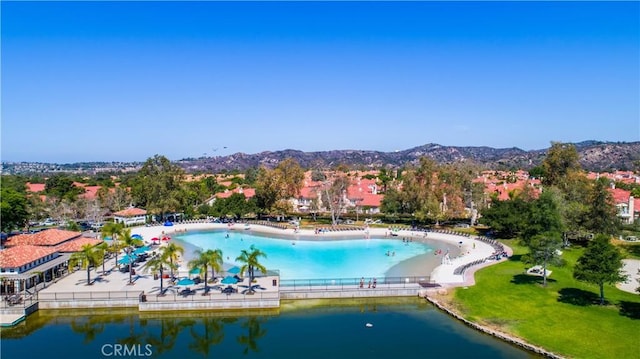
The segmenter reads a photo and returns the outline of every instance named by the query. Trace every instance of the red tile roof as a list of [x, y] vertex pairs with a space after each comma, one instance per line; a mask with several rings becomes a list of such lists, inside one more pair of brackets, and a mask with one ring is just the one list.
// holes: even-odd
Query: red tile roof
[[103, 242], [104, 240], [85, 237], [74, 239], [63, 243], [57, 246], [56, 247], [58, 251], [62, 253], [65, 252], [77, 252], [81, 250], [83, 246], [89, 244], [93, 246], [97, 245]]
[[69, 231], [57, 229], [49, 229], [33, 234], [23, 234], [11, 237], [7, 240], [7, 246], [22, 246], [26, 245], [45, 246], [52, 246], [57, 245], [74, 238], [82, 236], [80, 232]]
[[313, 198], [317, 198], [317, 188], [315, 187], [303, 187], [300, 191], [299, 197], [302, 198], [306, 198], [310, 199]]
[[80, 194], [81, 199], [82, 198], [89, 199], [93, 199], [97, 197], [97, 191], [102, 187], [100, 186], [84, 186], [85, 192], [82, 194]]
[[225, 190], [224, 192], [217, 193], [214, 195], [218, 198], [227, 198], [231, 196], [232, 194], [236, 193], [240, 193], [244, 194], [245, 198], [251, 198], [255, 196], [255, 189], [253, 188], [245, 188], [241, 189], [239, 187], [235, 189], [230, 191], [229, 190]]
[[382, 199], [383, 199], [383, 195], [367, 193], [368, 194], [365, 194], [362, 201], [358, 202], [359, 207], [360, 206], [379, 207], [380, 207]]
[[58, 251], [52, 247], [35, 246], [31, 245], [23, 245], [21, 246], [17, 246], [4, 249], [0, 251], [0, 268], [12, 268], [19, 267], [32, 262], [38, 259], [43, 258]]
[[147, 211], [143, 209], [137, 208], [129, 208], [124, 210], [120, 211], [114, 213], [114, 216], [127, 217], [132, 217], [142, 215], [146, 215]]
[[[619, 204], [623, 203], [628, 204], [630, 195], [631, 195], [630, 191], [618, 188], [613, 188], [615, 189], [609, 189], [609, 191], [612, 195], [615, 204]], [[635, 208], [635, 204], [634, 202], [634, 206]]]
[[27, 190], [30, 192], [36, 193], [37, 192], [43, 192], [45, 189], [45, 184], [35, 183], [26, 183], [27, 187]]

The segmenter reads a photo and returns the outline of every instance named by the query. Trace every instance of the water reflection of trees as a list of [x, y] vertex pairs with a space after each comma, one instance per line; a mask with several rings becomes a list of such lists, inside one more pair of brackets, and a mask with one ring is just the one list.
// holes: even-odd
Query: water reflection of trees
[[140, 344], [144, 344], [143, 340], [145, 337], [144, 333], [140, 332], [136, 332], [134, 323], [135, 323], [136, 316], [129, 316], [128, 318], [129, 330], [129, 334], [125, 337], [118, 339], [117, 342], [124, 345], [128, 347], [132, 347]]
[[[277, 312], [257, 313], [250, 317], [246, 317], [244, 312], [207, 312], [192, 312], [166, 313], [149, 315], [127, 310], [79, 310], [72, 312], [48, 312], [46, 316], [36, 313], [29, 317], [21, 327], [1, 330], [3, 337], [18, 338], [26, 336], [52, 323], [67, 324], [71, 330], [85, 345], [110, 337], [117, 343], [131, 347], [143, 347], [146, 343], [152, 346], [154, 356], [185, 350], [199, 356], [210, 357], [215, 354], [215, 347], [221, 345], [235, 351], [232, 346], [238, 346], [245, 355], [260, 351], [259, 340], [268, 333], [263, 324]], [[231, 341], [224, 341], [225, 334], [233, 333]]]
[[75, 333], [84, 335], [83, 343], [87, 344], [95, 340], [96, 336], [104, 331], [105, 327], [105, 322], [103, 317], [90, 317], [73, 318], [70, 324], [71, 330]]
[[[164, 318], [158, 321], [152, 321], [154, 324], [159, 322], [160, 330], [158, 335], [147, 331], [146, 343], [151, 344], [155, 355], [163, 354], [163, 353], [171, 351], [175, 345], [178, 337], [181, 331], [186, 328], [194, 325], [195, 321], [191, 319]], [[147, 321], [141, 319], [141, 323], [145, 322], [146, 327]]]
[[224, 324], [221, 318], [202, 318], [201, 322], [203, 331], [202, 333], [198, 327], [191, 327], [190, 332], [194, 341], [187, 347], [197, 353], [203, 354], [204, 357], [209, 357], [211, 347], [220, 344], [224, 338]]
[[267, 331], [260, 326], [267, 320], [262, 317], [248, 317], [241, 325], [242, 328], [246, 329], [246, 335], [241, 335], [237, 337], [237, 341], [240, 345], [244, 346], [243, 354], [246, 355], [250, 353], [250, 351], [259, 352], [257, 341], [259, 339], [266, 335]]

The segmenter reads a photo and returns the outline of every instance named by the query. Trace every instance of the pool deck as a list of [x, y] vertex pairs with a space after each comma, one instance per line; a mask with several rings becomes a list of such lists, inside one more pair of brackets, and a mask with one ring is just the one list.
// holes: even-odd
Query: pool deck
[[[43, 289], [38, 294], [37, 309], [118, 307], [138, 307], [140, 311], [275, 308], [280, 306], [280, 299], [341, 298], [420, 295], [426, 287], [416, 283], [379, 285], [378, 288], [339, 287], [322, 289], [279, 287], [278, 277], [263, 277], [257, 279], [258, 290], [252, 295], [241, 294], [246, 287], [242, 282], [236, 288], [238, 292], [229, 294], [221, 293], [222, 286], [215, 283], [208, 285], [214, 289], [204, 295], [204, 284], [192, 286], [190, 294], [183, 295], [184, 288], [171, 283], [168, 279], [164, 279], [165, 296], [159, 296], [160, 282], [145, 267], [144, 263], [134, 268], [137, 272], [132, 277], [133, 284], [129, 284], [129, 274], [120, 272], [117, 268], [115, 258], [111, 258], [102, 265], [91, 271], [92, 284], [87, 286], [87, 273], [85, 269], [74, 272]], [[442, 233], [401, 230], [394, 232], [396, 236], [390, 236], [389, 230], [384, 228], [368, 228], [368, 237], [410, 238], [442, 241], [458, 247], [461, 253], [447, 264], [441, 264], [425, 276], [430, 277], [430, 283], [442, 287], [473, 285], [473, 274], [476, 269], [497, 262], [491, 261], [472, 267], [463, 274], [453, 274], [457, 267], [490, 256], [495, 250], [491, 245], [470, 237]], [[170, 236], [187, 231], [218, 229], [240, 231], [247, 229], [243, 224], [191, 223], [170, 226], [133, 227], [132, 233], [141, 235], [146, 240], [156, 237]], [[252, 232], [295, 238], [303, 237], [320, 240], [328, 240], [338, 238], [366, 238], [367, 234], [364, 230], [359, 230], [316, 233], [310, 229], [282, 229], [251, 224], [250, 228]], [[29, 314], [25, 311], [24, 315], [13, 313], [2, 313], [2, 325], [13, 325]], [[188, 276], [187, 262], [189, 258], [187, 253], [180, 259], [176, 277]], [[166, 246], [168, 242], [163, 240], [160, 246]], [[158, 246], [153, 246], [151, 251], [158, 250]], [[510, 255], [511, 249], [505, 248]]]

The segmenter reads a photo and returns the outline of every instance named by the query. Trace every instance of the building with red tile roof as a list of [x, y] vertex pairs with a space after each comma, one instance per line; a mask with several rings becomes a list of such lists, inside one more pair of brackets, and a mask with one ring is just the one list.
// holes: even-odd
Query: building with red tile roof
[[133, 207], [113, 213], [115, 223], [122, 223], [126, 226], [141, 224], [146, 224], [146, 219], [147, 211], [143, 209]]
[[43, 183], [33, 183], [27, 182], [26, 184], [28, 193], [29, 192], [36, 193], [40, 192], [44, 192], [45, 188], [45, 184]]
[[540, 179], [530, 178], [526, 171], [519, 170], [514, 172], [508, 171], [483, 171], [481, 175], [473, 180], [474, 183], [482, 183], [485, 187], [484, 192], [487, 196], [489, 198], [496, 196], [497, 200], [508, 200], [514, 195], [523, 192], [527, 187], [531, 190], [531, 194], [536, 197], [541, 193], [541, 184]]
[[47, 262], [59, 256], [57, 248], [52, 247], [29, 245], [22, 245], [4, 249], [0, 251], [0, 272], [2, 275], [11, 274], [20, 274]]
[[95, 246], [100, 244], [104, 241], [101, 239], [92, 238], [84, 237], [80, 237], [63, 243], [56, 246], [56, 248], [60, 253], [64, 253], [77, 252], [81, 251], [83, 246], [87, 245]]
[[617, 215], [624, 224], [633, 224], [636, 219], [640, 218], [640, 202], [632, 196], [631, 197], [631, 192], [623, 189], [613, 187], [609, 189], [615, 205], [617, 210]]
[[81, 237], [82, 233], [78, 232], [58, 229], [48, 229], [36, 233], [22, 234], [10, 237], [6, 243], [7, 247], [30, 245], [41, 246], [55, 246], [70, 240]]
[[237, 193], [244, 195], [247, 200], [255, 196], [256, 192], [255, 188], [246, 188], [238, 187], [232, 190], [226, 190], [222, 192], [217, 193], [212, 196], [205, 201], [208, 205], [212, 205], [217, 198], [228, 198], [232, 195]]
[[587, 178], [592, 179], [597, 179], [602, 177], [607, 178], [611, 180], [616, 182], [620, 182], [628, 184], [640, 184], [640, 174], [637, 174], [632, 171], [615, 171], [611, 173], [609, 172], [599, 172], [601, 173], [594, 172], [590, 172], [587, 174]]

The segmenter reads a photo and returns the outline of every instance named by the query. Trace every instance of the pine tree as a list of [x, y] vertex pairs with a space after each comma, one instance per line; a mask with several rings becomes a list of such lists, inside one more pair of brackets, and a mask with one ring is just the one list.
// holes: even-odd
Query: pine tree
[[620, 273], [623, 266], [621, 254], [616, 247], [611, 244], [608, 236], [604, 235], [597, 235], [588, 246], [583, 254], [579, 259], [574, 269], [573, 275], [575, 279], [598, 285], [600, 290], [600, 305], [604, 304], [604, 284], [614, 284], [625, 280], [626, 276]]

